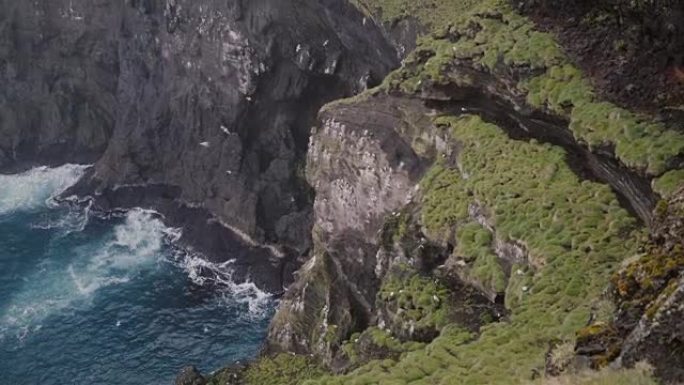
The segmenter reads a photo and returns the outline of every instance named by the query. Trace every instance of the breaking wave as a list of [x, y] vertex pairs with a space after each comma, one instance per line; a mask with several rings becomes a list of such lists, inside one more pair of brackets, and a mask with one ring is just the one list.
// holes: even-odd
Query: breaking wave
[[95, 292], [102, 288], [128, 282], [146, 270], [153, 269], [162, 256], [161, 252], [165, 239], [176, 240], [178, 235], [176, 230], [168, 228], [149, 211], [137, 209], [128, 212], [123, 223], [115, 226], [112, 232], [104, 238], [76, 248], [73, 253], [73, 257], [68, 260], [47, 258], [40, 263], [38, 269], [25, 277], [22, 289], [14, 294], [6, 311], [0, 318], [0, 332], [12, 330], [21, 338], [40, 325], [44, 318], [60, 310], [71, 308], [88, 301]]
[[8, 175], [0, 175], [0, 215], [4, 215], [21, 210], [25, 211], [47, 206], [51, 198], [61, 193], [76, 182], [90, 166], [68, 164], [57, 168], [38, 167], [20, 174]]
[[[198, 363], [208, 370], [256, 355], [263, 341], [275, 301], [251, 282], [235, 283], [232, 262], [212, 263], [195, 253], [190, 253], [177, 246], [181, 237], [181, 230], [167, 227], [158, 213], [141, 209], [103, 214], [93, 209], [93, 200], [69, 198], [70, 204], [52, 199], [62, 193], [82, 176], [88, 166], [67, 165], [53, 169], [42, 167], [17, 175], [0, 175], [0, 372], [8, 381], [54, 385], [69, 383], [113, 383], [131, 385], [143, 383], [171, 383], [179, 367], [189, 362]], [[135, 377], [128, 374], [133, 370], [138, 372]]]
[[[163, 251], [181, 238], [180, 230], [167, 227], [155, 212], [141, 209], [134, 209], [126, 213], [123, 221], [102, 237], [74, 247], [70, 259], [45, 258], [38, 264], [38, 268], [22, 278], [24, 282], [20, 291], [13, 293], [8, 306], [0, 311], [0, 338], [11, 330], [21, 338], [34, 329], [40, 328], [40, 324], [45, 317], [62, 310], [76, 307], [91, 298], [97, 291], [110, 286], [128, 283], [144, 272], [155, 268], [160, 262], [169, 261], [184, 270], [194, 284], [200, 286], [212, 285], [227, 304], [237, 303], [246, 306], [251, 316], [263, 318], [273, 305], [271, 295], [260, 290], [251, 282], [236, 283], [233, 278], [232, 261], [221, 263], [213, 263], [194, 253], [177, 250], [175, 254]], [[66, 165], [58, 168], [39, 167], [18, 175], [0, 175], [0, 218], [19, 212], [30, 212], [37, 209], [42, 209], [40, 219], [31, 224], [31, 228], [43, 230], [57, 230], [61, 238], [84, 232], [90, 220], [92, 202], [82, 205], [75, 205], [65, 208], [54, 203], [53, 198], [75, 183], [89, 166]]]
[[220, 290], [225, 301], [229, 303], [239, 303], [247, 306], [250, 315], [254, 317], [263, 317], [273, 307], [273, 299], [272, 295], [261, 290], [252, 282], [248, 280], [242, 283], [236, 283], [233, 278], [234, 272], [232, 268], [233, 261], [229, 261], [222, 263], [215, 263], [208, 261], [201, 256], [190, 253], [182, 252], [177, 257], [177, 262], [180, 267], [184, 269], [188, 276], [194, 284], [201, 286], [212, 285]]

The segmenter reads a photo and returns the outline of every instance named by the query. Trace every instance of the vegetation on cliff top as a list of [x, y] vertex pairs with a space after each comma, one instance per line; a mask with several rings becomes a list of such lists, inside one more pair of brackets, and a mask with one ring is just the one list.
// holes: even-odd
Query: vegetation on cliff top
[[[545, 356], [552, 341], [561, 341], [564, 346], [574, 346], [576, 334], [596, 312], [607, 282], [623, 260], [637, 254], [637, 240], [643, 235], [634, 219], [621, 206], [608, 186], [580, 179], [567, 165], [565, 151], [553, 145], [512, 140], [501, 129], [474, 116], [437, 118], [436, 124], [450, 128], [453, 138], [461, 144], [458, 169], [445, 162], [436, 163], [423, 180], [422, 220], [431, 239], [459, 239], [456, 251], [467, 258], [473, 277], [497, 290], [505, 290], [506, 306], [511, 312], [509, 321], [485, 325], [478, 337], [454, 324], [446, 324], [440, 309], [431, 309], [430, 295], [420, 296], [425, 303], [413, 312], [412, 322], [427, 322], [442, 329], [440, 335], [422, 349], [406, 347], [386, 332], [374, 327], [353, 336], [343, 348], [352, 359], [358, 354], [354, 341], [364, 336], [395, 353], [390, 358], [375, 360], [343, 376], [330, 376], [319, 373], [306, 384], [443, 384], [528, 383], [533, 374], [544, 372]], [[416, 19], [430, 32], [419, 38], [417, 49], [407, 58], [402, 68], [387, 77], [383, 87], [413, 95], [431, 85], [475, 86], [474, 71], [490, 75], [517, 100], [566, 118], [576, 140], [594, 150], [611, 150], [622, 163], [654, 178], [654, 190], [666, 197], [684, 182], [683, 170], [671, 170], [684, 152], [684, 136], [644, 117], [598, 99], [589, 80], [574, 66], [550, 34], [536, 31], [530, 21], [514, 12], [505, 0], [429, 0], [422, 2], [403, 0], [354, 0], [368, 16], [391, 22], [408, 17]], [[506, 279], [491, 249], [493, 235], [472, 220], [468, 208], [473, 202], [488, 208], [497, 237], [524, 245], [529, 254], [527, 263], [514, 263], [512, 271], [521, 272]], [[558, 379], [558, 383], [615, 384], [652, 384], [648, 373], [640, 369], [628, 371], [607, 371]], [[385, 282], [378, 297], [383, 300], [396, 300], [409, 307], [416, 307], [416, 298], [395, 297], [400, 290], [430, 284], [414, 279]], [[430, 308], [426, 316], [420, 309]]]
[[394, 333], [400, 335], [421, 334], [426, 333], [431, 334], [439, 331], [447, 324], [449, 312], [448, 289], [436, 279], [420, 275], [407, 266], [396, 266], [385, 279], [378, 294], [378, 300], [381, 306], [393, 311], [390, 329], [397, 329]]
[[476, 222], [470, 222], [457, 228], [456, 233], [457, 246], [455, 252], [466, 265], [462, 268], [466, 281], [475, 282], [479, 282], [485, 290], [491, 293], [503, 293], [506, 289], [506, 277], [502, 267], [499, 262], [498, 256], [494, 254], [492, 247], [493, 237], [492, 233]]
[[[636, 254], [636, 222], [619, 204], [608, 186], [580, 180], [566, 164], [563, 149], [544, 144], [511, 140], [501, 129], [474, 116], [438, 118], [438, 124], [451, 126], [454, 138], [461, 143], [460, 170], [437, 163], [424, 179], [423, 222], [433, 232], [453, 231], [469, 221], [467, 205], [475, 201], [489, 208], [498, 234], [526, 245], [534, 264], [540, 267], [536, 274], [529, 276], [523, 290], [519, 283], [512, 282], [508, 285], [518, 291], [518, 300], [509, 304], [511, 312], [510, 322], [489, 324], [482, 328], [480, 337], [473, 340], [472, 334], [453, 343], [449, 327], [443, 329], [442, 335], [422, 350], [409, 353], [397, 362], [383, 361], [370, 364], [342, 377], [326, 377], [311, 383], [322, 384], [429, 384], [521, 383], [528, 381], [534, 371], [543, 371], [545, 354], [551, 340], [573, 341], [576, 331], [588, 321], [593, 303], [598, 299], [610, 276], [624, 258]], [[444, 344], [445, 338], [452, 343]]]
[[323, 369], [319, 366], [311, 359], [302, 355], [280, 354], [272, 358], [262, 358], [246, 370], [244, 378], [248, 384], [290, 385], [296, 385], [301, 383], [305, 380], [318, 377], [324, 373]]
[[364, 9], [380, 13], [385, 21], [391, 21], [401, 17], [412, 16], [429, 27], [430, 33], [420, 38], [417, 49], [407, 58], [404, 67], [389, 76], [385, 85], [413, 94], [427, 84], [454, 84], [460, 86], [473, 85], [473, 70], [492, 74], [505, 83], [513, 83], [514, 93], [524, 96], [530, 106], [549, 110], [570, 120], [569, 127], [577, 140], [593, 149], [608, 148], [627, 166], [658, 177], [672, 167], [676, 157], [684, 153], [684, 134], [666, 128], [661, 124], [597, 98], [589, 80], [571, 62], [550, 34], [537, 31], [529, 20], [513, 11], [506, 0], [464, 1], [433, 1], [426, 5], [406, 0], [359, 0]]
[[666, 199], [672, 196], [679, 189], [684, 187], [684, 169], [680, 169], [678, 170], [673, 170], [666, 173], [662, 176], [654, 181], [653, 186], [654, 190], [664, 198]]

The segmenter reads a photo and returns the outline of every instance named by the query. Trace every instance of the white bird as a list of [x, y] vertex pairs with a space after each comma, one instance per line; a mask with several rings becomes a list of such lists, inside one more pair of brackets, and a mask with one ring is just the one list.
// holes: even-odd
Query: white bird
[[207, 141], [199, 143], [199, 145], [205, 148], [209, 148], [210, 147], [210, 143]]

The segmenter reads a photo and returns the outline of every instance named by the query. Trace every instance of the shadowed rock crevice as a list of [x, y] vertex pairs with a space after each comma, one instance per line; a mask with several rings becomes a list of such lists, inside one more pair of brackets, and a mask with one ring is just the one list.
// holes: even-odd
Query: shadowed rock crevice
[[451, 89], [441, 89], [440, 93], [456, 96], [450, 100], [426, 100], [426, 105], [448, 115], [477, 114], [487, 121], [495, 124], [505, 130], [512, 139], [529, 141], [534, 140], [562, 147], [566, 152], [568, 165], [581, 179], [608, 184], [617, 195], [623, 207], [644, 223], [650, 224], [657, 197], [651, 187], [649, 178], [645, 177], [621, 164], [610, 149], [590, 149], [585, 145], [579, 143], [568, 128], [568, 122], [561, 118], [538, 111], [525, 110], [498, 96], [485, 93], [482, 88], [465, 88]]

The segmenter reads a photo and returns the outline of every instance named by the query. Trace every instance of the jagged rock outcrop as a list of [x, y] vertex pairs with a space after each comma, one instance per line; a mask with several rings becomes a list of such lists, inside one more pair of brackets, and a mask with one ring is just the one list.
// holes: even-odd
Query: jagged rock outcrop
[[183, 368], [175, 380], [174, 385], [204, 385], [206, 382], [205, 378], [200, 374], [196, 367], [192, 366], [187, 367]]
[[[271, 349], [301, 352], [316, 351], [325, 355], [330, 346], [328, 342], [338, 341], [353, 331], [365, 328], [373, 315], [375, 298], [385, 265], [378, 257], [381, 239], [378, 235], [385, 221], [385, 217], [410, 202], [424, 170], [429, 153], [419, 154], [414, 151], [408, 138], [399, 134], [400, 127], [407, 131], [420, 132], [429, 137], [429, 121], [412, 121], [406, 118], [414, 114], [418, 118], [424, 109], [419, 103], [388, 98], [382, 98], [329, 106], [320, 114], [320, 126], [314, 129], [308, 155], [307, 176], [316, 193], [314, 208], [314, 246], [312, 259], [298, 272], [298, 282], [289, 289], [272, 324], [269, 342]], [[437, 138], [431, 138], [427, 146], [435, 147]]]
[[[99, 2], [63, 0], [55, 1], [21, 2], [5, 1], [2, 5], [2, 75], [10, 86], [0, 91], [2, 102], [0, 167], [9, 170], [40, 163], [97, 162], [89, 174], [69, 193], [95, 196], [99, 209], [136, 206], [155, 208], [188, 230], [183, 240], [216, 259], [236, 258], [239, 276], [251, 275], [260, 286], [279, 292], [288, 281], [297, 259], [310, 249], [311, 194], [303, 176], [306, 149], [312, 120], [323, 103], [353, 94], [378, 83], [397, 63], [397, 54], [375, 25], [345, 1], [232, 1], [136, 0]], [[262, 266], [250, 273], [255, 262]]]
[[[591, 84], [549, 35], [535, 30], [530, 21], [515, 13], [507, 2], [494, 0], [475, 4], [431, 1], [424, 8], [408, 2], [358, 1], [365, 12], [391, 29], [412, 16], [432, 29], [378, 90], [325, 107], [309, 148], [307, 175], [316, 193], [313, 259], [301, 270], [274, 319], [269, 334], [270, 349], [312, 353], [334, 371], [347, 371], [357, 355], [378, 358], [381, 351], [387, 359], [341, 377], [321, 377], [316, 384], [369, 383], [493, 383], [532, 380], [544, 371], [548, 355], [562, 373], [567, 356], [571, 356], [576, 331], [593, 320], [610, 317], [601, 295], [619, 261], [637, 254], [639, 234], [654, 218], [652, 211], [660, 196], [669, 196], [681, 180], [684, 138], [676, 129], [599, 99]], [[417, 287], [428, 287], [430, 293], [473, 290], [489, 300], [473, 303], [492, 311], [480, 313], [482, 320], [468, 324], [468, 317], [443, 317], [449, 307], [468, 308], [451, 294], [430, 296]], [[399, 152], [404, 165], [420, 164], [415, 178], [386, 162]], [[431, 247], [427, 259], [415, 248], [396, 247], [405, 238], [419, 239], [415, 246]], [[389, 339], [429, 344], [416, 352], [385, 340]], [[387, 181], [409, 199], [402, 202], [383, 187]], [[370, 139], [374, 164], [363, 159]], [[377, 125], [378, 108], [385, 112], [387, 124]], [[368, 208], [369, 197], [383, 197], [376, 205]], [[408, 274], [397, 273], [396, 267], [410, 269]]]
[[[340, 344], [355, 332], [360, 332], [371, 326], [381, 326], [374, 335], [385, 333], [399, 341], [432, 341], [447, 322], [457, 322], [476, 331], [486, 312], [492, 321], [501, 316], [502, 310], [487, 301], [483, 295], [460, 282], [444, 283], [449, 280], [447, 273], [436, 281], [428, 276], [447, 259], [449, 246], [428, 241], [412, 216], [411, 208], [419, 197], [419, 184], [428, 168], [439, 156], [450, 157], [457, 153], [457, 145], [447, 139], [447, 134], [434, 125], [429, 117], [431, 110], [418, 100], [392, 97], [381, 92], [362, 95], [355, 100], [330, 104], [323, 109], [319, 117], [320, 125], [312, 132], [306, 174], [316, 193], [314, 208], [314, 255], [297, 274], [297, 281], [288, 290], [271, 324], [268, 343], [269, 352], [292, 351], [302, 354], [314, 353], [335, 371], [347, 371], [354, 361], [349, 350]], [[378, 346], [373, 354], [394, 351], [384, 346]], [[368, 341], [368, 336], [362, 335], [359, 341]]]
[[655, 367], [657, 373], [665, 382], [676, 384], [684, 381], [684, 337], [681, 326], [684, 307], [684, 188], [680, 190], [669, 199], [661, 201], [655, 213], [656, 219], [648, 242], [644, 247], [644, 253], [618, 271], [612, 279], [611, 291], [617, 308], [614, 317], [607, 322], [594, 323], [579, 331], [576, 352], [581, 357], [587, 357], [596, 368], [610, 364], [631, 367], [640, 361], [647, 361]]

